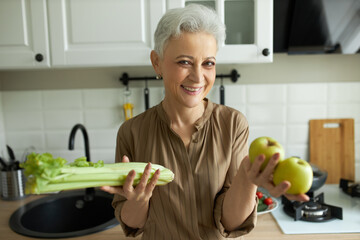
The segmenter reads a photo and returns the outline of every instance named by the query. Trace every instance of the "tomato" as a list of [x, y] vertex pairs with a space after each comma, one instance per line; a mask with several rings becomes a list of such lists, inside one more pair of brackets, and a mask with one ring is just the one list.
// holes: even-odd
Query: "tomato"
[[259, 199], [263, 198], [263, 193], [259, 191], [257, 191], [256, 194], [258, 198]]
[[264, 201], [264, 205], [265, 204], [269, 206], [270, 205], [274, 202], [273, 201], [271, 197], [267, 197], [269, 198], [264, 199], [263, 203]]

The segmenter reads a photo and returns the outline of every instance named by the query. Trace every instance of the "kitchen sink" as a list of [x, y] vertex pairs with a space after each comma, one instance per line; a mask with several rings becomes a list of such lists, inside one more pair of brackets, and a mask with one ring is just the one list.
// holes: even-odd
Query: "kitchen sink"
[[12, 230], [22, 235], [40, 238], [64, 238], [81, 236], [105, 230], [118, 225], [118, 222], [114, 216], [114, 210], [111, 205], [112, 199], [112, 195], [96, 189], [91, 189], [90, 196], [87, 188], [83, 190], [67, 191], [44, 197], [29, 203], [21, 207], [13, 213], [9, 220], [9, 224]]

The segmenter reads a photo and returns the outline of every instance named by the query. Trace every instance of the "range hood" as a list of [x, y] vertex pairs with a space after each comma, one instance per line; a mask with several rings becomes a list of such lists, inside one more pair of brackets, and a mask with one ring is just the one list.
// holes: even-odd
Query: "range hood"
[[274, 53], [286, 52], [289, 54], [320, 54], [331, 53], [354, 54], [360, 52], [360, 0], [274, 0]]

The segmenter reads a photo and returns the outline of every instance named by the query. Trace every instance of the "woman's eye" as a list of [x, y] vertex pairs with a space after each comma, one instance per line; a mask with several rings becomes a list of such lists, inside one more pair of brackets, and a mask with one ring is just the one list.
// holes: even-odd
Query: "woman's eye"
[[189, 65], [190, 63], [191, 62], [186, 60], [182, 60], [177, 63], [184, 65]]
[[215, 64], [216, 63], [212, 61], [208, 61], [203, 64], [206, 66], [214, 66]]

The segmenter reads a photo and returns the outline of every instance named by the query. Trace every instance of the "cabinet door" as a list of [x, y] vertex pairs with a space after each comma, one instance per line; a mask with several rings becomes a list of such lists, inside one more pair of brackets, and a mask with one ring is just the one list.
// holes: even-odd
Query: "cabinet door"
[[202, 4], [215, 9], [226, 26], [226, 38], [225, 45], [220, 48], [217, 57], [217, 63], [223, 64], [242, 63], [249, 63], [272, 62], [273, 36], [273, 1], [267, 0], [185, 0], [185, 5], [193, 3]]
[[150, 60], [150, 53], [153, 46], [153, 35], [157, 23], [165, 11], [165, 5], [163, 0], [65, 0], [51, 0], [49, 3], [49, 24], [51, 44], [52, 62], [53, 66], [112, 66], [151, 65]]
[[46, 4], [45, 0], [2, 0], [0, 3], [0, 68], [3, 69], [19, 68], [40, 67], [48, 67], [49, 65], [48, 40], [46, 8]]

